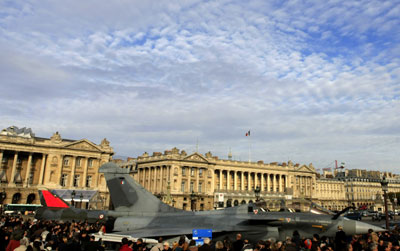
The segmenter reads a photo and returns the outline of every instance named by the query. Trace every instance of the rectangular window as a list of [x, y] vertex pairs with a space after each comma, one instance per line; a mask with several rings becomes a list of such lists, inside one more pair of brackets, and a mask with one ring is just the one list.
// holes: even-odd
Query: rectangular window
[[64, 166], [69, 166], [69, 158], [64, 158]]
[[86, 187], [91, 187], [92, 180], [92, 176], [87, 176], [86, 181]]
[[202, 177], [203, 175], [203, 169], [200, 168], [199, 171], [199, 177]]
[[93, 167], [93, 159], [89, 159], [88, 162], [89, 160], [88, 165], [89, 167]]
[[65, 187], [67, 182], [68, 176], [67, 174], [62, 174], [60, 184], [62, 187]]
[[182, 176], [185, 176], [186, 174], [186, 168], [184, 167], [182, 167]]
[[79, 167], [81, 166], [81, 159], [79, 156], [76, 160], [76, 166]]
[[191, 192], [195, 191], [193, 190], [194, 184], [194, 182], [191, 182], [190, 185], [190, 192]]
[[198, 192], [201, 193], [202, 193], [202, 189], [203, 183], [200, 182], [198, 188]]
[[74, 186], [75, 187], [79, 186], [80, 175], [74, 175], [73, 187]]
[[185, 192], [185, 181], [182, 181], [181, 186], [181, 192]]
[[194, 176], [195, 174], [195, 168], [191, 168], [191, 176]]

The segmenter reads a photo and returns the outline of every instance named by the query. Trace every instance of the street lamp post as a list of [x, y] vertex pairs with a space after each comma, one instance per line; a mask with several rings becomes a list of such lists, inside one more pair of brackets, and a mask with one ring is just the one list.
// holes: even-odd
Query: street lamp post
[[258, 202], [260, 197], [260, 192], [261, 190], [259, 186], [257, 186], [254, 190], [255, 195], [256, 199], [256, 202]]
[[76, 193], [74, 189], [71, 193], [71, 205], [74, 206], [74, 200]]
[[388, 182], [384, 176], [381, 182], [382, 189], [384, 194], [384, 199], [385, 213], [385, 217], [386, 229], [389, 230], [388, 213], [387, 196], [388, 186]]

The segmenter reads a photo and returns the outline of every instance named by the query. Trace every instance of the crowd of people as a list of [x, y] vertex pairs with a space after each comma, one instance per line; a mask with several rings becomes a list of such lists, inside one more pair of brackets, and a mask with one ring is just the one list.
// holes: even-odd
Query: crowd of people
[[[400, 250], [400, 232], [396, 229], [389, 231], [376, 233], [371, 230], [366, 234], [360, 235], [348, 236], [339, 225], [335, 238], [329, 238], [316, 234], [310, 239], [301, 237], [297, 231], [293, 232], [292, 236], [288, 237], [284, 240], [276, 240], [272, 239], [264, 240], [260, 240], [255, 243], [250, 243], [242, 234], [237, 234], [235, 240], [230, 240], [228, 237], [220, 241], [215, 241], [205, 237], [203, 245], [197, 245], [194, 240], [188, 240], [184, 235], [177, 241], [171, 243], [160, 238], [158, 240], [158, 244], [151, 247], [140, 239], [135, 242], [124, 237], [119, 245], [113, 247], [114, 250], [121, 251], [281, 251], [285, 250], [289, 251], [304, 250], [329, 251], [333, 250], [338, 251], [345, 251], [349, 250], [362, 251], [377, 251]], [[64, 251], [68, 250], [79, 251], [100, 251], [105, 250], [105, 244], [101, 241], [96, 241], [91, 234], [105, 231], [104, 225], [99, 222], [94, 223], [82, 222], [43, 221], [28, 219], [24, 219], [20, 217], [2, 216], [0, 223], [0, 251], [30, 251], [55, 250]]]
[[71, 250], [78, 251], [93, 251], [104, 250], [100, 243], [95, 241], [95, 240], [90, 234], [98, 232], [105, 227], [100, 223], [89, 224], [88, 222], [69, 222], [43, 221], [34, 219], [24, 219], [19, 216], [1, 216], [0, 225], [0, 251], [26, 251], [56, 250], [63, 251]]

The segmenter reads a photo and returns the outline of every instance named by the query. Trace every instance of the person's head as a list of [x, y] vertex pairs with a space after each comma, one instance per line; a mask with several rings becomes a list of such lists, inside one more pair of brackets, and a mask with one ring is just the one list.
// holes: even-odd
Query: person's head
[[339, 231], [343, 230], [343, 228], [340, 224], [337, 228]]
[[236, 236], [236, 240], [241, 240], [242, 236], [239, 232]]
[[[67, 243], [68, 239], [68, 237], [64, 235], [62, 238], [62, 241], [65, 243]], [[35, 242], [36, 242], [36, 241], [35, 240]]]
[[185, 242], [185, 240], [181, 238], [178, 243], [179, 246], [182, 246]]
[[164, 250], [168, 250], [169, 248], [169, 243], [168, 242], [164, 242], [163, 244], [163, 248]]
[[348, 244], [347, 245], [347, 249], [348, 251], [352, 251], [353, 249], [352, 244], [350, 243]]
[[163, 242], [163, 238], [161, 237], [158, 238], [158, 243], [162, 243]]
[[95, 241], [95, 236], [90, 236], [90, 241]]
[[28, 246], [29, 244], [28, 239], [26, 238], [22, 238], [20, 241], [20, 245]]
[[378, 251], [378, 245], [375, 244], [377, 243], [370, 243], [369, 248], [371, 251]]
[[223, 243], [224, 242], [218, 241], [217, 241], [215, 245], [215, 248], [218, 249], [223, 249], [224, 248]]
[[196, 244], [195, 240], [191, 240], [190, 239], [189, 246], [195, 246]]
[[320, 240], [320, 236], [318, 234], [314, 234], [313, 237], [314, 242], [315, 241], [319, 241]]
[[139, 245], [143, 244], [143, 240], [144, 239], [140, 238], [138, 239], [137, 240], [137, 245]]
[[203, 240], [204, 244], [208, 244], [206, 245], [210, 244], [210, 239], [208, 238], [204, 238]]
[[122, 245], [124, 245], [128, 244], [128, 240], [125, 236], [123, 239], [122, 237], [121, 243], [122, 241]]

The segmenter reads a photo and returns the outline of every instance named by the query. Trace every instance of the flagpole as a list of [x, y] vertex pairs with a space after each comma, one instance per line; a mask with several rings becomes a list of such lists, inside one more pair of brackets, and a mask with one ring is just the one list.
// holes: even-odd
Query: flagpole
[[251, 138], [250, 129], [248, 133], [249, 135], [248, 134], [249, 140], [249, 158], [248, 162], [251, 163]]

